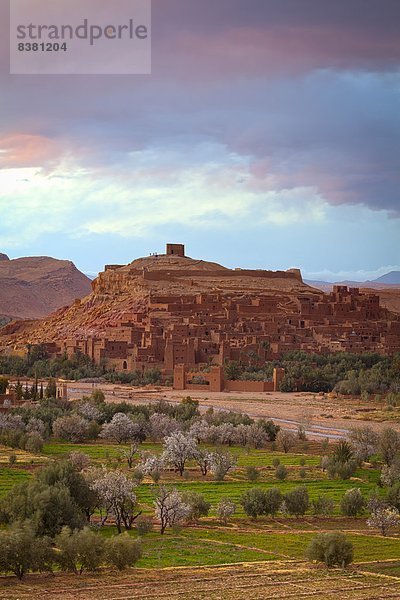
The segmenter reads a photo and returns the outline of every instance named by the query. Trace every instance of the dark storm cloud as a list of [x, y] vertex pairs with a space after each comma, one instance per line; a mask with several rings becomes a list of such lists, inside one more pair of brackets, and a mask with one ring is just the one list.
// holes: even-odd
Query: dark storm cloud
[[21, 77], [8, 75], [6, 2], [0, 0], [2, 70], [0, 84], [1, 127], [0, 148], [6, 151], [0, 158], [0, 166], [43, 166], [50, 169], [57, 156], [73, 155], [83, 167], [114, 169], [122, 175], [129, 167], [134, 152], [142, 148], [161, 154], [167, 149], [176, 155], [176, 168], [184, 161], [197, 165], [208, 158], [195, 148], [206, 142], [215, 144], [248, 159], [250, 175], [246, 187], [260, 190], [312, 187], [331, 204], [364, 204], [376, 210], [385, 209], [393, 215], [399, 215], [399, 129], [400, 2], [389, 0], [351, 0], [343, 1], [305, 0], [153, 0], [153, 75], [149, 77]]

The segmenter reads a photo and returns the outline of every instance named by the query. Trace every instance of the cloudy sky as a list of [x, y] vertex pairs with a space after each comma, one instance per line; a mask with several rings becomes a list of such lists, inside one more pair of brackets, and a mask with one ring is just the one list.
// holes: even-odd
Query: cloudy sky
[[152, 32], [153, 56], [152, 75], [110, 76], [9, 76], [7, 0], [0, 0], [0, 250], [10, 256], [45, 255], [72, 259], [84, 272], [97, 272], [106, 263], [125, 263], [154, 251], [162, 252], [165, 241], [186, 243], [187, 254], [235, 266], [274, 269], [300, 267], [308, 277], [331, 279], [370, 279], [400, 266], [400, 0], [153, 0]]

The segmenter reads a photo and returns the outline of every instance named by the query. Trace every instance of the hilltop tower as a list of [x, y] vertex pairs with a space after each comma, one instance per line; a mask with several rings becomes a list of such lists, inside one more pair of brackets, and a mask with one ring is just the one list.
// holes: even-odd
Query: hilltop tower
[[170, 244], [166, 244], [166, 254], [168, 255], [172, 255], [176, 256], [185, 257], [185, 248], [184, 244], [172, 244], [168, 243]]

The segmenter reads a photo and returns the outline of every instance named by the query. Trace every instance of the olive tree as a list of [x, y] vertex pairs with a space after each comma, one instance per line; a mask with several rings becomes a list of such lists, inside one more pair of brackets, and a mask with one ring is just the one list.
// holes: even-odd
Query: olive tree
[[54, 556], [50, 538], [46, 537], [37, 538], [33, 528], [27, 524], [21, 525], [17, 523], [7, 530], [0, 531], [0, 571], [7, 573], [14, 573], [20, 580], [29, 571], [51, 571]]
[[379, 450], [381, 454], [382, 458], [386, 465], [390, 466], [394, 460], [397, 454], [400, 453], [400, 435], [397, 431], [389, 427], [384, 428], [379, 437]]
[[309, 507], [309, 497], [307, 489], [305, 486], [298, 486], [292, 490], [287, 493], [284, 498], [285, 506], [287, 512], [296, 516], [297, 517], [301, 516], [305, 514]]
[[109, 566], [114, 567], [120, 571], [132, 566], [137, 562], [141, 555], [141, 546], [139, 542], [131, 537], [126, 531], [123, 534], [109, 538], [105, 541], [105, 558], [106, 562]]
[[340, 505], [342, 513], [346, 516], [356, 517], [358, 515], [362, 512], [365, 506], [365, 500], [359, 488], [352, 488], [347, 490], [343, 496]]
[[313, 538], [306, 551], [306, 557], [310, 560], [324, 563], [328, 568], [338, 566], [343, 568], [353, 561], [353, 548], [351, 543], [346, 538], [344, 534], [335, 532], [331, 533], [319, 534]]
[[80, 531], [72, 531], [66, 526], [55, 539], [56, 547], [58, 548], [57, 557], [57, 561], [61, 569], [79, 574], [86, 570], [89, 571], [94, 571], [102, 564], [104, 553], [104, 539], [99, 535], [87, 528]]

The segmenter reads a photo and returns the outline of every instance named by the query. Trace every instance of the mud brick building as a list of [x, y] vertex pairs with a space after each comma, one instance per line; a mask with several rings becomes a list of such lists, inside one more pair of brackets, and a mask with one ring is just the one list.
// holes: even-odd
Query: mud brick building
[[248, 365], [262, 364], [266, 360], [280, 357], [282, 353], [292, 350], [323, 353], [345, 351], [358, 353], [375, 352], [387, 355], [400, 351], [400, 317], [381, 307], [378, 295], [362, 293], [358, 288], [334, 286], [332, 293], [324, 293], [303, 283], [299, 269], [280, 271], [229, 269], [218, 264], [186, 257], [183, 244], [167, 244], [166, 253], [138, 259], [127, 265], [108, 265], [92, 284], [93, 290], [90, 295], [45, 320], [30, 332], [29, 343], [46, 343], [51, 356], [80, 351], [99, 364], [104, 363], [118, 371], [144, 370], [155, 366], [171, 377], [178, 364], [195, 371], [207, 366], [221, 367], [228, 361], [239, 361]]

